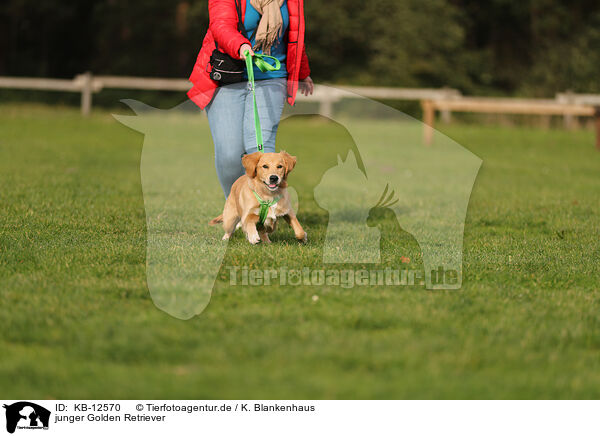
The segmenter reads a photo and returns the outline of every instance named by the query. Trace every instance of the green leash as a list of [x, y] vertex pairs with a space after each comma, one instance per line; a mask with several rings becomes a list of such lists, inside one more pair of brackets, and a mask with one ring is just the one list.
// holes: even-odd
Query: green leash
[[[251, 57], [248, 50], [244, 52], [248, 78], [253, 96], [254, 114], [254, 118], [256, 135], [257, 149], [259, 152], [263, 152], [263, 144], [262, 131], [259, 118], [258, 109], [256, 101], [254, 73], [252, 64], [253, 60], [255, 65], [263, 72], [280, 70], [281, 66], [280, 61], [274, 57], [261, 54], [255, 54]], [[268, 58], [274, 60], [275, 64], [273, 65], [266, 61], [265, 58]], [[261, 214], [262, 212], [262, 203], [261, 205]]]
[[[280, 70], [281, 66], [280, 61], [276, 58], [271, 56], [260, 54], [255, 54], [251, 57], [248, 50], [244, 52], [248, 78], [253, 97], [254, 115], [257, 149], [259, 152], [263, 152], [263, 142], [262, 133], [256, 100], [254, 74], [252, 62], [263, 72]], [[269, 208], [273, 206], [282, 198], [278, 196], [271, 201], [266, 201], [261, 198], [256, 191], [252, 190], [253, 193], [260, 205], [259, 214], [259, 223], [263, 225], [267, 217]], [[272, 59], [274, 61], [274, 65], [271, 64], [264, 59], [266, 58]]]
[[261, 198], [256, 191], [252, 190], [260, 206], [259, 213], [259, 223], [263, 225], [267, 217], [269, 208], [274, 205], [279, 201], [281, 197], [279, 196], [275, 198], [271, 201], [266, 201]]

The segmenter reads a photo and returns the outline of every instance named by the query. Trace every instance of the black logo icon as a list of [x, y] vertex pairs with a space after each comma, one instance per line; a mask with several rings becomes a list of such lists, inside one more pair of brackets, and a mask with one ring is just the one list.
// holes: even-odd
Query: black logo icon
[[9, 405], [2, 406], [6, 409], [6, 428], [9, 433], [14, 433], [17, 428], [22, 429], [48, 429], [50, 416], [51, 412], [48, 410], [34, 403], [22, 401]]

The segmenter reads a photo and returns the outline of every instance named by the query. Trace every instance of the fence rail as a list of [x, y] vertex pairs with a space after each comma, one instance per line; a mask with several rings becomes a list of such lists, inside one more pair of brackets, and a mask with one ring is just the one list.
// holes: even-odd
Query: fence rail
[[423, 109], [424, 131], [424, 143], [429, 146], [433, 140], [433, 127], [435, 119], [435, 110], [448, 111], [482, 113], [509, 114], [534, 115], [560, 115], [566, 117], [582, 116], [595, 118], [596, 138], [596, 148], [600, 151], [600, 106], [594, 106], [589, 104], [566, 102], [561, 102], [560, 100], [536, 99], [485, 98], [479, 97], [462, 97], [452, 100], [423, 100], [421, 104]]
[[76, 79], [71, 80], [65, 79], [32, 78], [19, 77], [0, 77], [0, 87], [3, 88], [17, 89], [42, 90], [76, 92], [81, 92], [81, 87]]
[[[530, 99], [475, 97], [465, 97], [457, 90], [448, 88], [434, 89], [363, 87], [339, 87], [339, 89], [317, 85], [312, 96], [298, 96], [299, 101], [319, 102], [319, 113], [324, 116], [331, 116], [335, 103], [341, 99], [365, 97], [383, 100], [412, 100], [421, 101], [425, 126], [424, 140], [427, 145], [433, 141], [433, 128], [436, 110], [441, 113], [442, 120], [449, 121], [452, 112], [496, 113], [500, 114], [563, 115], [566, 127], [573, 127], [575, 117], [595, 117], [596, 135], [596, 146], [600, 151], [600, 95], [588, 94], [576, 94], [571, 92], [557, 93], [555, 99]], [[191, 87], [190, 83], [184, 79], [174, 79], [110, 76], [95, 76], [88, 72], [77, 76], [73, 80], [63, 79], [13, 77], [0, 77], [0, 88], [72, 92], [81, 93], [81, 111], [84, 116], [91, 114], [93, 94], [105, 89], [135, 89], [185, 92]]]
[[[81, 112], [85, 116], [90, 115], [92, 104], [92, 95], [104, 89], [133, 89], [186, 92], [192, 86], [187, 79], [178, 79], [112, 76], [94, 76], [90, 73], [84, 73], [71, 80], [63, 79], [28, 78], [16, 77], [0, 77], [0, 88], [43, 90], [81, 93]], [[312, 101], [320, 103], [319, 114], [326, 116], [330, 116], [333, 109], [333, 104], [343, 98], [353, 98], [352, 92], [357, 97], [362, 96], [375, 99], [402, 100], [415, 100], [451, 98], [460, 97], [460, 91], [448, 88], [436, 89], [361, 87], [345, 87], [337, 89], [317, 85], [312, 96], [298, 96], [298, 101]]]

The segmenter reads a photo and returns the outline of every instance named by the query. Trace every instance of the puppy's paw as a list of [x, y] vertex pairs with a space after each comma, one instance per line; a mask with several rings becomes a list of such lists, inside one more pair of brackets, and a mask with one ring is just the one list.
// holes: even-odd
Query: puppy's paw
[[261, 239], [262, 242], [267, 244], [271, 244], [271, 240], [269, 238], [268, 234], [265, 233], [260, 235]]
[[224, 241], [228, 241], [230, 238], [231, 236], [232, 235], [227, 233], [223, 235], [222, 240]]
[[307, 234], [305, 231], [304, 234], [302, 237], [297, 237], [298, 242], [303, 243], [303, 244], [307, 242]]
[[257, 234], [253, 235], [248, 235], [247, 238], [250, 243], [254, 245], [258, 244], [260, 241], [261, 240], [259, 235]]
[[271, 233], [275, 231], [277, 220], [272, 218], [268, 217], [263, 224], [264, 229], [267, 233]]

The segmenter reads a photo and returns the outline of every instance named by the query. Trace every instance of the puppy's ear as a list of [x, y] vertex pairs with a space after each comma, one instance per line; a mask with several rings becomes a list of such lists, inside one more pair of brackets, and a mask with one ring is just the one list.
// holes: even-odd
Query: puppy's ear
[[261, 152], [255, 152], [251, 154], [247, 154], [242, 157], [242, 164], [245, 169], [248, 176], [252, 178], [256, 177], [256, 169], [259, 161], [263, 153]]
[[281, 151], [280, 153], [282, 156], [284, 161], [284, 165], [286, 170], [286, 176], [294, 169], [297, 160], [295, 156], [292, 156], [285, 151]]

